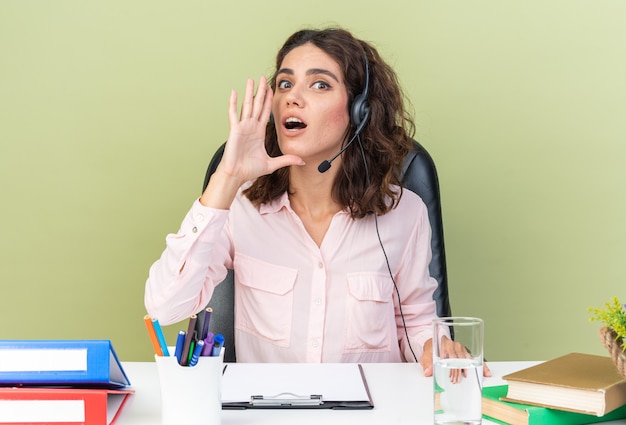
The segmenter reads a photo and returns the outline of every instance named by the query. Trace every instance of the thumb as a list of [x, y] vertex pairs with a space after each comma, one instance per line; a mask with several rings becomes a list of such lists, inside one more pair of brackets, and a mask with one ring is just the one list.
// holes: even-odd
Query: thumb
[[270, 158], [269, 163], [270, 173], [278, 169], [285, 167], [294, 165], [299, 166], [305, 165], [305, 162], [299, 157], [295, 155], [289, 154], [285, 154], [287, 155], [283, 155], [276, 157]]
[[424, 368], [424, 375], [425, 377], [429, 377], [432, 376], [433, 372], [433, 370], [432, 366], [426, 366], [428, 367]]

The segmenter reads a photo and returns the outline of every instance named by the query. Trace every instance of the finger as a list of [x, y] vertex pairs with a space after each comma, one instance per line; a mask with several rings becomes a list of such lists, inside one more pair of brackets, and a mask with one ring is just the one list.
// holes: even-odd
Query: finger
[[456, 368], [458, 369], [451, 369], [450, 372], [449, 376], [450, 378], [450, 382], [454, 384], [460, 383], [464, 369], [460, 369]]
[[443, 354], [444, 352], [446, 358], [460, 358], [464, 357], [463, 348], [463, 346], [457, 342], [453, 341], [449, 341], [446, 345], [443, 351]]
[[425, 377], [429, 377], [432, 376], [433, 372], [433, 370], [432, 366], [427, 366], [429, 367], [424, 368], [424, 375]]
[[237, 114], [237, 92], [233, 89], [230, 96], [229, 103], [228, 115], [231, 126], [235, 123], [236, 123], [238, 119]]
[[489, 368], [486, 363], [484, 363], [483, 368], [483, 375], [486, 377], [491, 377], [492, 375], [492, 374]]
[[260, 118], [260, 121], [263, 122], [267, 123], [269, 120], [272, 110], [273, 96], [273, 92], [269, 87], [267, 88], [266, 89], [266, 93], [264, 101]]
[[265, 77], [261, 76], [256, 94], [253, 101], [253, 106], [252, 117], [259, 117], [260, 120], [263, 113], [267, 95], [267, 83]]
[[457, 342], [455, 342], [454, 347], [455, 357], [458, 358], [471, 358], [465, 346]]
[[242, 119], [249, 118], [253, 112], [254, 87], [254, 82], [250, 77], [247, 81], [246, 86], [244, 98], [242, 106], [240, 118]]

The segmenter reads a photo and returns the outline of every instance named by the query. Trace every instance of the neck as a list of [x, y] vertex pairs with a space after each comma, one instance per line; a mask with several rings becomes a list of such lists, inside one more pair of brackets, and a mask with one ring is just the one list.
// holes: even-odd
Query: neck
[[299, 216], [306, 215], [312, 218], [333, 215], [342, 209], [341, 206], [334, 201], [331, 195], [332, 186], [334, 181], [334, 174], [330, 170], [326, 173], [322, 174], [312, 167], [311, 170], [293, 170], [290, 176], [290, 181], [289, 196], [291, 205], [294, 210]]

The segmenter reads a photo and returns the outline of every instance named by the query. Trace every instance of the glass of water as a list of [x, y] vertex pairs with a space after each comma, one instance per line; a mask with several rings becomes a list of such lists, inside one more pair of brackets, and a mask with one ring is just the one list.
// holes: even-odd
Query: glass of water
[[481, 424], [482, 418], [483, 339], [484, 328], [483, 319], [469, 317], [445, 317], [433, 319], [433, 340], [434, 424], [439, 425], [465, 424], [470, 425]]

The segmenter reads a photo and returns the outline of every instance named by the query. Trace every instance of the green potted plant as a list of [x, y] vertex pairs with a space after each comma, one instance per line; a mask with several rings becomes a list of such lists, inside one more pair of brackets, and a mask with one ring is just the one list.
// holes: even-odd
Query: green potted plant
[[600, 330], [600, 337], [603, 344], [609, 352], [613, 360], [622, 376], [626, 377], [626, 305], [621, 304], [616, 296], [610, 301], [605, 303], [604, 308], [588, 308], [589, 312], [592, 313], [591, 321], [601, 321], [603, 325]]

